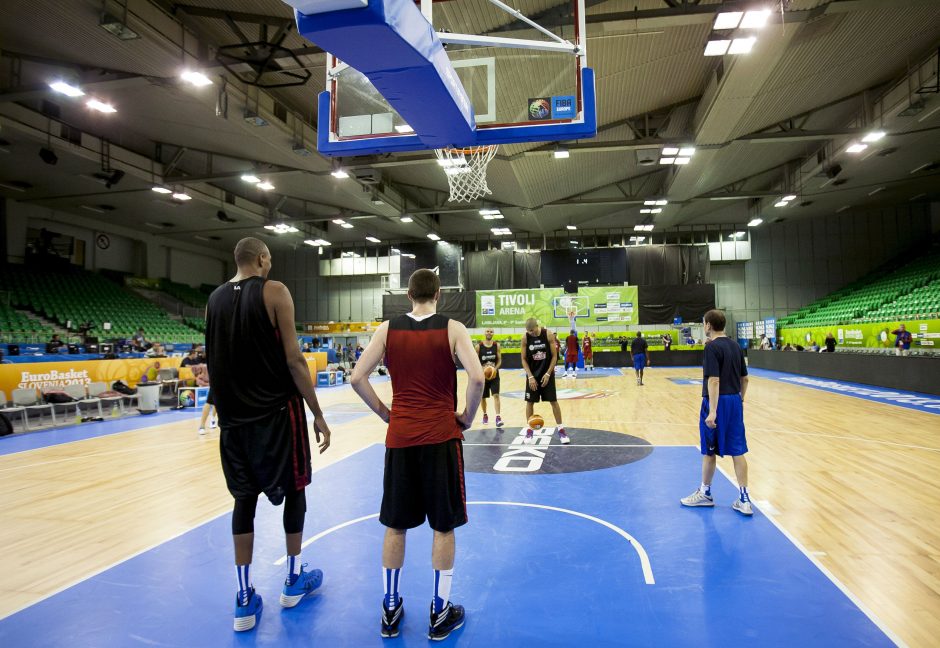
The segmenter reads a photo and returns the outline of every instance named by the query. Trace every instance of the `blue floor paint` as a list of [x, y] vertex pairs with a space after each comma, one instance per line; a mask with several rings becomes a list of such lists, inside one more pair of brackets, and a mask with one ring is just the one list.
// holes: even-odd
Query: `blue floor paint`
[[[712, 486], [718, 505], [713, 509], [682, 509], [677, 500], [696, 486], [701, 457], [694, 447], [658, 447], [646, 458], [628, 465], [576, 473], [528, 475], [467, 473], [468, 500], [536, 503], [569, 509], [600, 518], [632, 534], [648, 554], [656, 584], [646, 585], [638, 554], [622, 536], [596, 522], [553, 511], [481, 504], [469, 506], [470, 523], [457, 531], [458, 550], [452, 598], [467, 607], [467, 625], [442, 644], [493, 648], [525, 646], [889, 646], [891, 641], [759, 511], [748, 520], [728, 507], [738, 491], [723, 477]], [[259, 505], [252, 579], [266, 606], [258, 629], [247, 633], [233, 633], [234, 575], [228, 515], [223, 516], [0, 621], [0, 646], [26, 646], [426, 646], [427, 612], [431, 592], [430, 531], [425, 527], [410, 531], [402, 584], [406, 612], [401, 637], [388, 644], [379, 637], [381, 525], [373, 518], [333, 531], [305, 549], [303, 561], [326, 572], [323, 591], [290, 610], [281, 610], [277, 600], [286, 567], [273, 564], [284, 554], [279, 511], [265, 501]], [[315, 474], [308, 496], [306, 537], [377, 511], [381, 495], [383, 447], [374, 446]], [[551, 453], [566, 449], [552, 444]]]
[[940, 414], [940, 397], [928, 394], [886, 388], [863, 384], [768, 370], [756, 368], [749, 369], [750, 374], [759, 377], [786, 383], [849, 396], [879, 403], [901, 407], [934, 414]]

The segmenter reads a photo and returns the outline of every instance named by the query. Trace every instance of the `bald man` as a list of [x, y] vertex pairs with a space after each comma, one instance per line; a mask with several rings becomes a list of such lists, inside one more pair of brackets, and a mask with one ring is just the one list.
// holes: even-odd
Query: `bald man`
[[304, 571], [301, 559], [302, 534], [306, 509], [305, 488], [311, 482], [311, 460], [304, 401], [314, 414], [314, 429], [321, 453], [329, 447], [330, 433], [317, 399], [309, 369], [296, 342], [294, 305], [290, 293], [282, 283], [266, 280], [271, 268], [271, 253], [262, 241], [249, 237], [238, 242], [234, 252], [238, 274], [211, 293], [206, 310], [207, 359], [220, 428], [220, 454], [227, 486], [234, 499], [232, 528], [238, 585], [234, 624], [235, 631], [252, 630], [260, 619], [263, 607], [261, 595], [255, 593], [250, 574], [253, 550], [255, 507], [262, 491], [275, 506], [284, 504], [283, 521], [288, 559], [287, 572], [280, 599], [282, 607], [292, 608], [321, 585], [323, 576], [321, 570]]
[[550, 403], [561, 443], [566, 444], [571, 443], [562, 421], [561, 409], [557, 401], [555, 382], [555, 368], [558, 357], [557, 338], [553, 332], [541, 326], [536, 318], [529, 318], [526, 322], [521, 345], [521, 363], [527, 377], [525, 394], [527, 423], [524, 443], [534, 443], [533, 429], [527, 425], [534, 412], [534, 403], [541, 401]]

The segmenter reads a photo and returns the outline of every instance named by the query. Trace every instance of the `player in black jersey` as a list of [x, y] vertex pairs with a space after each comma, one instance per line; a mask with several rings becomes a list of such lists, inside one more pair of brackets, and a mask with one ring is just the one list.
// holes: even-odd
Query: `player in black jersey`
[[219, 420], [221, 461], [226, 483], [235, 501], [232, 517], [232, 529], [239, 586], [236, 599], [234, 629], [241, 632], [255, 627], [263, 611], [262, 599], [251, 584], [250, 572], [253, 550], [255, 510], [259, 494], [263, 492], [275, 506], [284, 503], [283, 521], [288, 555], [288, 572], [279, 601], [283, 607], [293, 607], [322, 584], [321, 570], [304, 571], [300, 555], [306, 504], [304, 488], [311, 482], [310, 451], [304, 401], [314, 414], [314, 428], [321, 453], [328, 448], [330, 435], [317, 399], [309, 370], [296, 341], [294, 304], [285, 285], [266, 279], [271, 267], [271, 255], [263, 241], [251, 237], [240, 240], [235, 249], [237, 275], [211, 293], [206, 310], [207, 365], [212, 379], [212, 392]]
[[525, 442], [530, 444], [533, 440], [533, 430], [527, 423], [532, 418], [535, 403], [541, 401], [550, 402], [560, 439], [563, 444], [571, 443], [563, 425], [560, 407], [557, 401], [555, 382], [555, 368], [558, 356], [558, 348], [556, 336], [552, 331], [540, 326], [537, 318], [529, 318], [526, 322], [526, 329], [522, 336], [521, 353], [521, 361], [527, 377], [525, 396], [526, 404], [526, 418], [527, 424]]
[[504, 424], [500, 415], [500, 380], [499, 369], [501, 365], [501, 351], [498, 342], [493, 340], [494, 329], [486, 329], [484, 333], [486, 339], [477, 345], [477, 351], [482, 367], [493, 366], [496, 372], [492, 378], [485, 381], [482, 398], [483, 424], [488, 424], [487, 399], [491, 394], [493, 397], [496, 417], [495, 424], [497, 428], [502, 428]]

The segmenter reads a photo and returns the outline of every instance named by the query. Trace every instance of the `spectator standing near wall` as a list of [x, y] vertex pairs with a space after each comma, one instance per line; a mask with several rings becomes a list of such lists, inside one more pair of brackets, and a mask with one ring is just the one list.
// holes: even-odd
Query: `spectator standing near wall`
[[901, 356], [909, 356], [913, 337], [911, 333], [906, 330], [906, 326], [902, 322], [897, 329], [891, 332], [891, 334], [896, 336], [894, 345], [896, 355]]
[[824, 343], [826, 348], [825, 347], [825, 351], [831, 353], [835, 352], [836, 344], [836, 340], [832, 333], [828, 333]]

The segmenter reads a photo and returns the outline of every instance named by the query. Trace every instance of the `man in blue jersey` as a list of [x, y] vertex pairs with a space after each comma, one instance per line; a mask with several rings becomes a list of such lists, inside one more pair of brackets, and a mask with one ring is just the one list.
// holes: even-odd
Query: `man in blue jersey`
[[709, 310], [703, 320], [705, 334], [708, 339], [704, 352], [703, 369], [703, 400], [700, 415], [701, 452], [703, 456], [701, 485], [695, 492], [679, 501], [685, 506], [715, 506], [711, 491], [711, 484], [716, 468], [717, 456], [731, 455], [734, 468], [739, 487], [739, 496], [732, 504], [733, 509], [748, 516], [753, 514], [747, 486], [747, 464], [744, 456], [747, 452], [743, 414], [743, 402], [748, 382], [747, 370], [741, 348], [724, 333], [726, 321], [724, 313], [719, 310]]

